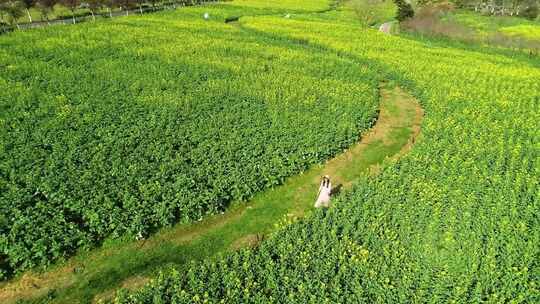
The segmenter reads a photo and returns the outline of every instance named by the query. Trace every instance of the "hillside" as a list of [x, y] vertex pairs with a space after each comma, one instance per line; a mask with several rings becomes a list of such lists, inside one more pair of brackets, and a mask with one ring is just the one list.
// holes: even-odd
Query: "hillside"
[[[101, 247], [125, 255], [124, 247], [177, 227], [196, 227], [195, 222], [231, 212], [298, 175], [350, 148], [379, 118], [381, 83], [398, 86], [416, 96], [425, 112], [421, 135], [407, 153], [391, 160], [376, 157], [377, 173], [355, 172], [351, 188], [340, 193], [329, 210], [310, 210], [269, 230], [271, 223], [288, 212], [264, 215], [270, 224], [261, 229], [266, 236], [251, 247], [210, 246], [219, 239], [211, 237], [186, 249], [185, 258], [174, 259], [174, 250], [165, 250], [124, 269], [120, 259], [100, 269], [114, 286], [131, 287], [117, 295], [114, 303], [216, 303], [495, 302], [534, 303], [540, 301], [540, 204], [540, 132], [540, 75], [538, 55], [510, 48], [407, 32], [389, 36], [370, 27], [386, 20], [390, 6], [384, 5], [374, 18], [363, 15], [364, 1], [283, 1], [241, 0], [70, 26], [55, 26], [0, 35], [0, 276], [7, 280], [0, 295], [35, 271], [62, 268], [65, 262], [83, 260]], [[107, 287], [88, 280], [91, 268], [76, 276], [77, 294], [56, 286], [35, 301], [64, 303], [89, 302]], [[537, 22], [513, 20], [495, 30], [533, 40]], [[488, 33], [496, 26], [481, 25], [483, 17], [460, 12], [453, 19]], [[156, 277], [140, 290], [122, 281], [136, 274]], [[216, 252], [195, 253], [210, 247]]]

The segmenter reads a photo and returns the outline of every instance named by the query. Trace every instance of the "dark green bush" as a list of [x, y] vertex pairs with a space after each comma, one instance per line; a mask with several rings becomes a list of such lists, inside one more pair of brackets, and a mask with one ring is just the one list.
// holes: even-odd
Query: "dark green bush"
[[535, 20], [538, 17], [539, 13], [539, 8], [537, 3], [533, 2], [532, 1], [522, 12], [522, 16], [526, 18], [531, 20]]
[[394, 0], [395, 5], [396, 4], [397, 8], [396, 19], [401, 22], [411, 18], [414, 17], [414, 10], [411, 5], [411, 4], [403, 0]]

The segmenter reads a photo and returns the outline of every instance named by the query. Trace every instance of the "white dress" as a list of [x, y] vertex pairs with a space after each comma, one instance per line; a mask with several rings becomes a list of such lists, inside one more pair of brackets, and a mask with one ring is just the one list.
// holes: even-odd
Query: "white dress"
[[331, 191], [331, 183], [329, 180], [326, 186], [324, 183], [324, 181], [322, 181], [319, 190], [319, 192], [317, 200], [315, 203], [315, 207], [318, 208], [325, 207], [329, 207]]

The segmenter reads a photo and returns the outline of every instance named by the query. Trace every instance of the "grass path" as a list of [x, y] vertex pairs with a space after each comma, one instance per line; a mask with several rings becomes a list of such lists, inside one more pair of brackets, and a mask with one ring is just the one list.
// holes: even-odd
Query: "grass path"
[[397, 87], [391, 89], [383, 87], [381, 91], [380, 110], [379, 117], [374, 127], [367, 133], [363, 135], [361, 141], [340, 155], [299, 175], [290, 178], [282, 185], [259, 194], [248, 203], [234, 206], [222, 215], [213, 216], [192, 225], [178, 225], [172, 228], [165, 229], [145, 240], [110, 245], [75, 257], [63, 264], [44, 273], [29, 273], [0, 287], [0, 303], [14, 303], [19, 299], [26, 299], [35, 303], [87, 303], [110, 298], [119, 287], [135, 288], [144, 284], [160, 268], [170, 265], [181, 267], [192, 260], [200, 260], [214, 257], [218, 254], [241, 247], [255, 245], [266, 235], [275, 229], [275, 224], [287, 218], [291, 220], [304, 216], [312, 210], [321, 176], [327, 174], [331, 176], [334, 185], [341, 185], [342, 189], [347, 189], [360, 176], [366, 174], [374, 174], [385, 159], [399, 156], [409, 150], [419, 134], [423, 111], [415, 99]]

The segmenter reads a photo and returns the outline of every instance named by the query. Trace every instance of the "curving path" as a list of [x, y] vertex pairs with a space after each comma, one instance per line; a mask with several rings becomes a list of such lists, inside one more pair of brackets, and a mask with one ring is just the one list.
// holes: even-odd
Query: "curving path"
[[174, 265], [178, 268], [193, 260], [200, 260], [214, 257], [220, 253], [246, 246], [254, 246], [270, 233], [276, 230], [276, 223], [293, 221], [312, 211], [321, 176], [327, 174], [332, 177], [334, 185], [340, 185], [344, 189], [349, 188], [356, 179], [365, 174], [376, 174], [381, 164], [388, 158], [396, 158], [409, 150], [419, 135], [423, 111], [416, 99], [398, 87], [390, 88], [383, 85], [380, 90], [381, 94], [379, 118], [373, 128], [362, 136], [360, 142], [324, 164], [316, 166], [301, 174], [290, 178], [282, 185], [259, 194], [248, 203], [231, 207], [228, 211], [221, 215], [210, 217], [198, 223], [189, 225], [179, 225], [169, 229], [165, 229], [146, 240], [110, 245], [73, 258], [66, 263], [44, 273], [28, 273], [20, 278], [0, 286], [0, 303], [14, 303], [20, 299], [41, 299], [49, 303], [66, 303], [97, 302], [104, 299], [110, 299], [118, 288], [135, 288], [141, 286], [159, 269], [168, 265]]

